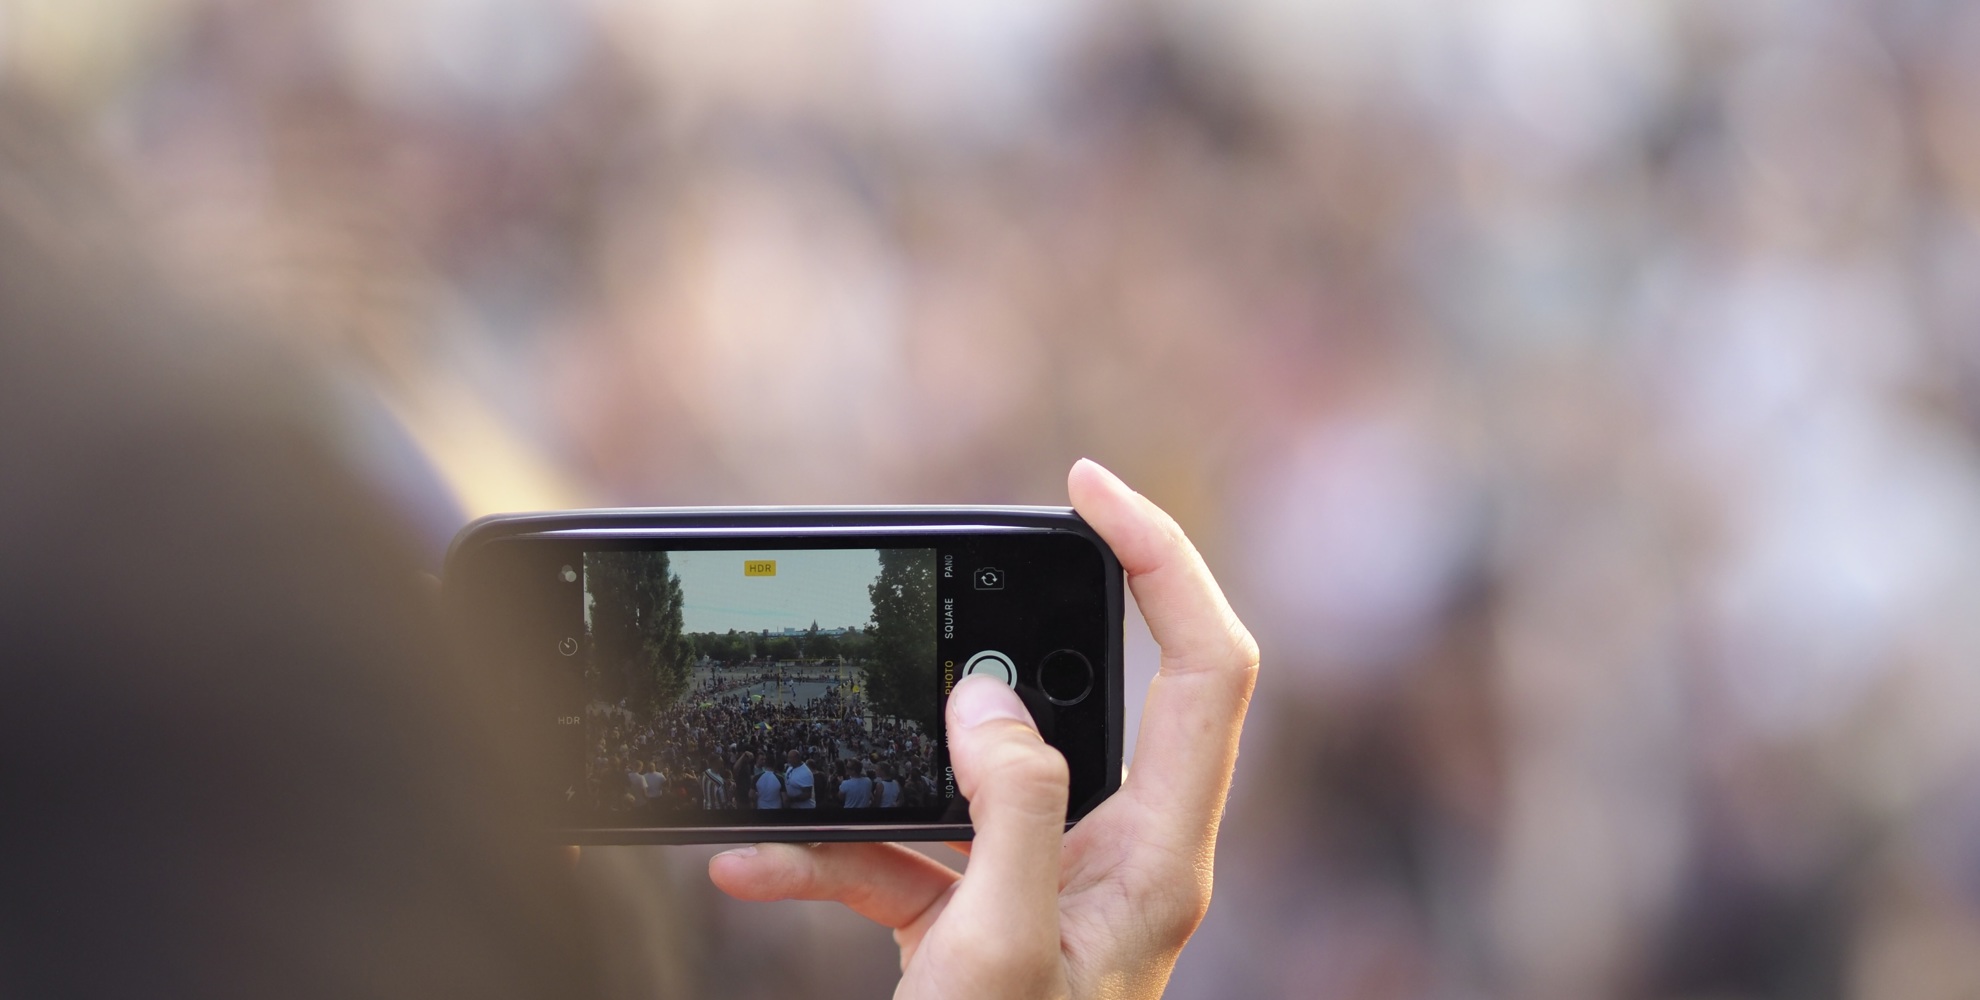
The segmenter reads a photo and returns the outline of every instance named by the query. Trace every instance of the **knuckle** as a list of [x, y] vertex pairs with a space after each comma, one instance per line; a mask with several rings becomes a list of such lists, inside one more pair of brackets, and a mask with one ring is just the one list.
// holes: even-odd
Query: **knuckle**
[[1254, 683], [1262, 658], [1260, 647], [1250, 632], [1233, 613], [1224, 609], [1220, 623], [1213, 617], [1201, 624], [1195, 641], [1178, 643], [1172, 648], [1164, 646], [1164, 669], [1172, 669], [1181, 673], [1203, 673], [1243, 677], [1247, 684]]
[[1049, 747], [1039, 746], [1009, 755], [1004, 764], [1003, 781], [1012, 788], [1041, 797], [1063, 796], [1069, 777], [1069, 769], [1063, 757]]
[[1243, 627], [1236, 614], [1232, 614], [1224, 627], [1230, 641], [1230, 649], [1226, 653], [1233, 665], [1241, 671], [1256, 671], [1259, 660], [1259, 650], [1256, 639], [1251, 637], [1251, 630]]
[[1033, 736], [1026, 740], [1004, 739], [996, 742], [985, 757], [986, 766], [979, 797], [995, 797], [1040, 807], [1055, 806], [1062, 810], [1069, 783], [1069, 768], [1063, 755]]
[[1151, 513], [1150, 518], [1163, 545], [1172, 550], [1187, 553], [1195, 553], [1196, 549], [1184, 529], [1174, 515], [1149, 499], [1146, 504]]
[[1230, 654], [1235, 664], [1241, 669], [1254, 671], [1259, 667], [1261, 660], [1261, 651], [1256, 639], [1234, 614], [1230, 617], [1228, 627], [1231, 645]]
[[807, 853], [787, 859], [775, 869], [780, 895], [789, 898], [802, 898], [817, 894], [826, 883], [818, 858]]

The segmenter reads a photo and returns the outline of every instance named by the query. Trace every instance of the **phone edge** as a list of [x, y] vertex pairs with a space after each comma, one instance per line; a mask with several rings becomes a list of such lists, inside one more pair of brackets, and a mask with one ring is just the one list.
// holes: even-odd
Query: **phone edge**
[[[1107, 754], [1109, 766], [1102, 791], [1083, 803], [1068, 803], [1067, 831], [1121, 789], [1125, 747], [1124, 574], [1114, 550], [1071, 507], [1002, 505], [843, 505], [809, 506], [626, 507], [495, 513], [476, 518], [456, 533], [447, 550], [441, 573], [443, 602], [457, 555], [468, 547], [505, 538], [562, 530], [653, 527], [656, 520], [678, 527], [715, 528], [894, 527], [974, 525], [1071, 531], [1091, 541], [1100, 553], [1107, 582], [1107, 613], [1116, 624], [1109, 634], [1108, 667], [1121, 682], [1109, 685]], [[580, 845], [671, 845], [779, 842], [967, 841], [973, 838], [973, 827], [963, 823], [890, 827], [710, 827], [674, 829], [646, 828], [566, 828], [558, 831], [560, 841]]]

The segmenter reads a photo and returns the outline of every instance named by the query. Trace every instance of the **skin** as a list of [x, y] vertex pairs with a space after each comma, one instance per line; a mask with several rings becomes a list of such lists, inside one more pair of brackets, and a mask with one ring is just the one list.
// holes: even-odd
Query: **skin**
[[1133, 773], [1117, 793], [1069, 832], [1063, 832], [1069, 774], [1063, 756], [1042, 741], [1018, 697], [1001, 683], [977, 676], [957, 684], [947, 706], [952, 758], [976, 833], [964, 874], [898, 844], [762, 845], [725, 852], [710, 860], [710, 878], [724, 891], [742, 900], [833, 900], [894, 931], [904, 969], [896, 998], [1154, 998], [1162, 993], [1181, 948], [1199, 925], [1210, 902], [1215, 840], [1259, 663], [1258, 647], [1228, 605], [1198, 553], [1171, 518], [1098, 465], [1083, 459], [1070, 471], [1069, 489], [1075, 508], [1114, 549], [1161, 652], [1161, 666], [1147, 696]]

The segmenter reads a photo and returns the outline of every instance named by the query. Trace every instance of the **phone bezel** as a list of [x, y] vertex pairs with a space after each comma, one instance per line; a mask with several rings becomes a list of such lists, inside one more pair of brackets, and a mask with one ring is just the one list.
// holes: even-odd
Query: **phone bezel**
[[[1057, 531], [1073, 533], [1095, 544], [1102, 558], [1108, 620], [1106, 662], [1106, 760], [1102, 762], [1102, 792], [1081, 803], [1069, 803], [1068, 828], [1120, 789], [1124, 740], [1123, 639], [1125, 596], [1122, 570], [1111, 548], [1071, 508], [1036, 506], [943, 506], [906, 506], [615, 508], [496, 514], [479, 518], [461, 530], [449, 547], [442, 576], [444, 601], [459, 557], [472, 548], [503, 540], [539, 538], [566, 540], [587, 537], [649, 539], [675, 537], [827, 537], [851, 534], [925, 534]], [[560, 827], [554, 832], [559, 842], [581, 845], [772, 842], [967, 841], [974, 836], [970, 824], [917, 823], [888, 825], [752, 825], [679, 827]]]

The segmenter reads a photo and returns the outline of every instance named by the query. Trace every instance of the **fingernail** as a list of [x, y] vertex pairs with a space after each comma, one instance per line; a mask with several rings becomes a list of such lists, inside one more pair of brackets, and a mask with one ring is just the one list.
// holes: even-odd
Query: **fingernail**
[[1035, 729], [1035, 724], [1022, 702], [1014, 692], [1002, 682], [990, 677], [974, 676], [965, 679], [954, 688], [950, 696], [951, 708], [956, 723], [963, 728], [974, 728], [986, 722], [998, 719], [1015, 720]]
[[721, 852], [717, 856], [730, 856], [738, 858], [746, 858], [753, 857], [757, 852], [757, 847], [753, 845], [731, 849]]

